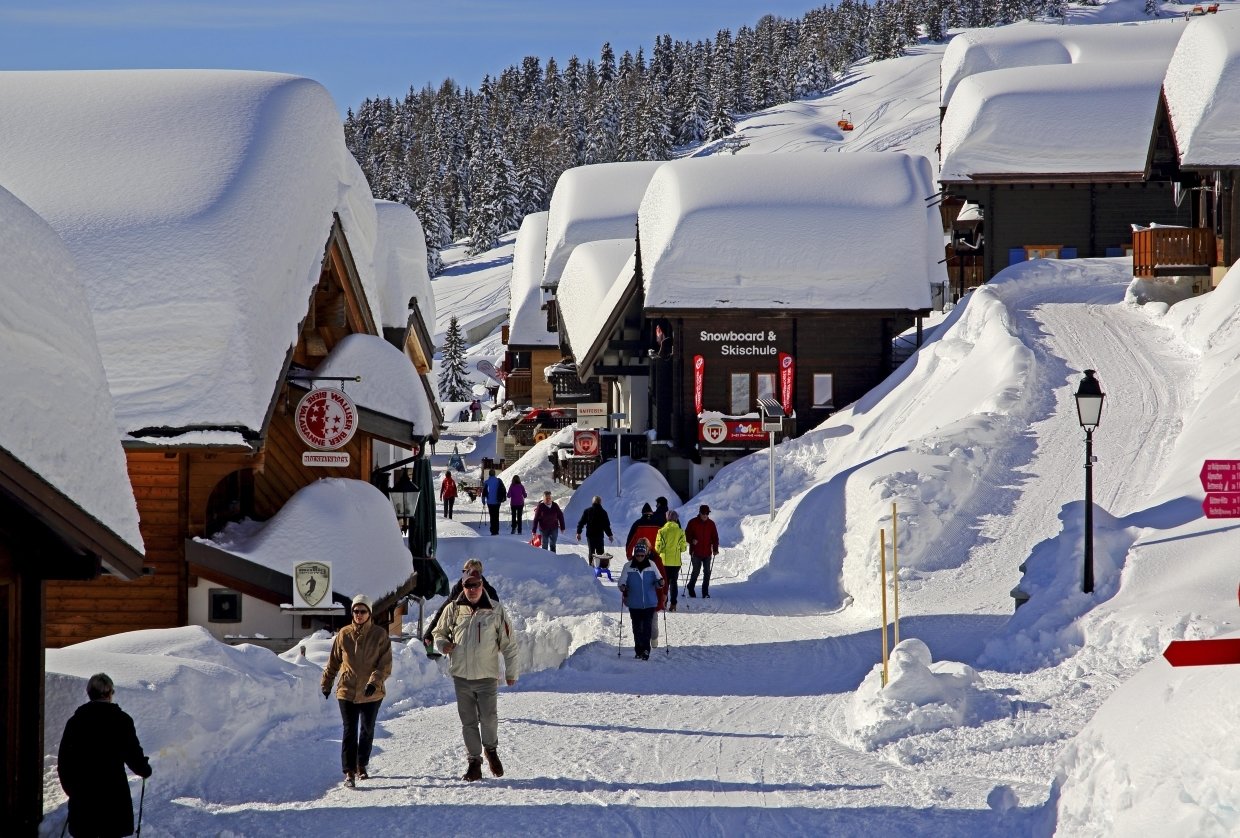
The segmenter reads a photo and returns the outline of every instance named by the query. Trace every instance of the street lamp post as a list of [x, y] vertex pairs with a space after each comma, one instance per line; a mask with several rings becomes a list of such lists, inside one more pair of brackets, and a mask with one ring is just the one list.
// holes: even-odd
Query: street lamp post
[[1105, 396], [1095, 375], [1095, 370], [1087, 369], [1075, 395], [1079, 421], [1086, 434], [1084, 538], [1084, 550], [1082, 590], [1086, 593], [1092, 593], [1094, 585], [1093, 562], [1093, 524], [1092, 471], [1094, 458], [1092, 452], [1092, 433], [1100, 423], [1100, 417]]

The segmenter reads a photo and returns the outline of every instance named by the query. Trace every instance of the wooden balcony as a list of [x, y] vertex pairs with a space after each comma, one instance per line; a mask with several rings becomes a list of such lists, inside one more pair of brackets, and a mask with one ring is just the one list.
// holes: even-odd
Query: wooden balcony
[[596, 402], [601, 401], [601, 387], [597, 380], [582, 383], [574, 372], [555, 372], [548, 377], [552, 387], [553, 398], [554, 404], [575, 404], [579, 402]]
[[516, 369], [509, 373], [505, 379], [506, 397], [517, 404], [529, 405], [531, 398], [532, 378], [530, 369]]
[[1133, 232], [1133, 275], [1137, 277], [1208, 276], [1217, 262], [1217, 242], [1213, 230], [1204, 228], [1157, 227]]

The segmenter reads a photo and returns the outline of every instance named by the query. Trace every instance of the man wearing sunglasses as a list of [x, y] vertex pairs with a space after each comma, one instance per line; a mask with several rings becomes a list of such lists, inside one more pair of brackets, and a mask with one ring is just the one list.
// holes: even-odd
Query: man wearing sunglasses
[[504, 678], [510, 687], [516, 683], [518, 675], [517, 653], [518, 647], [511, 624], [502, 605], [486, 594], [480, 571], [470, 570], [462, 577], [462, 593], [449, 604], [435, 629], [435, 646], [442, 653], [450, 656], [449, 670], [453, 678], [468, 761], [463, 779], [470, 782], [482, 780], [481, 765], [484, 753], [493, 776], [503, 776], [504, 770], [497, 751], [498, 738], [497, 690], [500, 677], [499, 656], [504, 656]]

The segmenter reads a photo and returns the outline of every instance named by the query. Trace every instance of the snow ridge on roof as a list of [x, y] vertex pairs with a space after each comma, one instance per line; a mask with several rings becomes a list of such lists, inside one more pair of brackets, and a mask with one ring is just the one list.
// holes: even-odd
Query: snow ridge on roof
[[921, 309], [930, 306], [930, 284], [947, 281], [942, 259], [942, 224], [939, 212], [928, 200], [937, 192], [928, 158], [894, 152], [844, 154], [782, 154], [688, 159], [665, 163], [652, 180], [640, 208], [640, 246], [647, 310], [687, 308], [856, 310], [861, 309]]
[[995, 28], [969, 30], [955, 36], [946, 48], [941, 65], [941, 105], [947, 107], [961, 82], [974, 74], [1008, 68], [1063, 64], [1160, 60], [1169, 61], [1183, 30], [1183, 22], [1177, 19], [1146, 22], [1073, 26], [1027, 23]]
[[574, 356], [580, 362], [596, 341], [632, 277], [635, 263], [635, 248], [633, 239], [622, 238], [589, 242], [574, 248], [564, 268], [557, 297], [561, 325], [565, 330]]
[[0, 187], [0, 249], [4, 254], [4, 268], [0, 272], [0, 331], [4, 361], [0, 366], [0, 446], [139, 552], [143, 550], [137, 511], [91, 317], [70, 253], [49, 225], [8, 191]]
[[548, 331], [546, 317], [542, 309], [541, 285], [547, 236], [548, 212], [539, 212], [526, 215], [516, 236], [510, 284], [509, 335], [508, 346], [555, 346], [558, 342], [555, 334]]
[[1152, 61], [1109, 64], [1042, 66], [1036, 73], [1024, 68], [996, 70], [971, 76], [961, 83], [942, 123], [942, 182], [958, 182], [980, 174], [1019, 174], [1144, 173], [1165, 65], [1164, 61]]
[[343, 377], [361, 375], [361, 382], [343, 382], [346, 393], [357, 404], [391, 417], [411, 422], [418, 435], [430, 435], [434, 430], [432, 408], [418, 372], [403, 352], [381, 337], [363, 334], [350, 334], [339, 341], [328, 356], [315, 370], [315, 374], [327, 377]]
[[76, 261], [92, 312], [119, 426], [126, 433], [140, 428], [206, 426], [261, 428], [284, 361], [316, 282], [335, 211], [346, 231], [369, 304], [379, 306], [371, 261], [376, 221], [373, 199], [361, 171], [346, 149], [338, 112], [327, 90], [312, 80], [279, 74], [233, 71], [4, 72], [0, 81], [0, 181], [45, 218], [60, 235]]
[[403, 329], [408, 323], [410, 298], [415, 298], [424, 320], [430, 328], [435, 322], [434, 298], [427, 266], [427, 254], [423, 228], [414, 211], [406, 205], [386, 200], [375, 200], [378, 227], [374, 258], [374, 266], [381, 297], [381, 312], [374, 312], [382, 321], [382, 326]]
[[1190, 20], [1167, 69], [1164, 90], [1181, 165], [1190, 167], [1231, 166], [1240, 165], [1240, 103], [1235, 92], [1240, 88], [1240, 13], [1208, 15]]
[[557, 181], [550, 204], [543, 287], [554, 288], [559, 284], [561, 273], [573, 248], [584, 242], [635, 236], [637, 212], [647, 185], [662, 162], [621, 162], [582, 166], [565, 171]]

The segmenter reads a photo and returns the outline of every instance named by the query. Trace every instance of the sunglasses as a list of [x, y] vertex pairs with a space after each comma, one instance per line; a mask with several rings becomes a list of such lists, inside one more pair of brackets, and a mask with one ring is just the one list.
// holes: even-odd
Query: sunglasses
[[369, 613], [368, 609], [362, 608], [356, 608], [352, 609], [352, 614], [367, 614]]
[[481, 583], [472, 583], [470, 584], [464, 584], [464, 588], [471, 590], [475, 590], [481, 588]]

